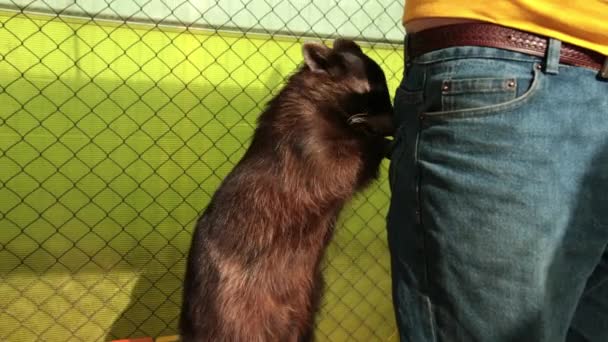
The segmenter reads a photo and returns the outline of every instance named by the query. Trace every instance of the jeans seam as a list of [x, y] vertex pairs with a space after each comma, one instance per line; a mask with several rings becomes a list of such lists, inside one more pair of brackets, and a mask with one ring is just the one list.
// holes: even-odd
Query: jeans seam
[[[425, 320], [429, 327], [431, 333], [432, 341], [436, 341], [435, 334], [435, 328], [433, 322], [433, 318], [429, 294], [430, 294], [428, 261], [427, 252], [427, 240], [422, 219], [422, 204], [421, 195], [422, 169], [419, 160], [419, 144], [421, 136], [422, 124], [419, 122], [415, 144], [414, 161], [416, 166], [415, 187], [415, 207], [416, 233], [422, 246], [422, 264], [423, 279], [421, 279], [421, 287], [419, 293], [425, 301], [427, 309], [427, 316]], [[422, 121], [421, 117], [418, 121]]]
[[[419, 148], [422, 129], [422, 124], [423, 118], [418, 115], [418, 122], [417, 126], [414, 150], [414, 165], [416, 166], [415, 185], [415, 202], [416, 200], [415, 216], [417, 232], [421, 238], [423, 254], [424, 270], [424, 287], [425, 293], [428, 289], [428, 271], [426, 255], [425, 237], [423, 233], [422, 217], [421, 212], [421, 195], [420, 191], [422, 174], [421, 171], [421, 166], [419, 162]], [[425, 85], [423, 80], [423, 90]]]
[[[423, 291], [427, 309], [427, 318], [426, 320], [430, 330], [432, 341], [437, 341], [434, 320], [432, 312], [432, 304], [430, 300], [430, 296], [429, 267], [427, 251], [427, 239], [422, 218], [422, 201], [421, 196], [422, 168], [420, 162], [420, 143], [423, 127], [424, 116], [418, 116], [418, 122], [414, 150], [414, 162], [416, 166], [415, 186], [416, 206], [415, 210], [417, 231], [420, 237], [422, 244], [423, 272], [423, 282], [422, 293]], [[424, 70], [423, 75], [422, 89], [425, 89], [426, 83], [426, 70]]]
[[397, 177], [395, 169], [398, 165], [404, 152], [397, 148], [401, 144], [403, 139], [401, 136], [403, 134], [403, 124], [397, 128], [395, 135], [396, 134], [393, 147], [393, 151], [391, 154], [391, 161], [389, 165], [389, 182], [392, 187], [396, 182]]

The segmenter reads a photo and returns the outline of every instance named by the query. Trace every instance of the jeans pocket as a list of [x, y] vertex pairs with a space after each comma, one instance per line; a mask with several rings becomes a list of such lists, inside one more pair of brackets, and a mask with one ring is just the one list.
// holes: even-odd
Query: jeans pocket
[[452, 118], [463, 118], [490, 115], [514, 109], [522, 105], [532, 98], [539, 88], [543, 75], [539, 67], [535, 64], [525, 73], [504, 74], [498, 70], [495, 75], [485, 75], [481, 77], [470, 77], [465, 73], [452, 75], [448, 78], [436, 79], [428, 84], [426, 91], [431, 103], [427, 105], [428, 110], [424, 112], [423, 116], [430, 119], [435, 118], [447, 119]]

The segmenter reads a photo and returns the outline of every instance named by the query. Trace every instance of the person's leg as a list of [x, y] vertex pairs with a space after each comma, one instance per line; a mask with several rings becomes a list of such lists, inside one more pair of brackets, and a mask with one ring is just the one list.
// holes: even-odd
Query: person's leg
[[[608, 238], [608, 160], [608, 83], [597, 78], [597, 72], [581, 68], [560, 66], [557, 73], [543, 71], [538, 67], [542, 60], [516, 53], [488, 48], [463, 47], [446, 49], [425, 54], [413, 61], [395, 98], [395, 111], [399, 127], [390, 170], [392, 197], [388, 220], [388, 235], [392, 261], [393, 297], [401, 338], [405, 341], [564, 341], [589, 276], [600, 263]], [[590, 288], [582, 299], [572, 329], [584, 326], [576, 320], [582, 314], [587, 295], [598, 289]], [[588, 309], [595, 315], [607, 315], [605, 302]], [[556, 55], [548, 59], [549, 66], [556, 66]], [[605, 336], [607, 329], [601, 326], [597, 336]]]
[[589, 341], [600, 342], [608, 341], [608, 250], [604, 252], [603, 259], [597, 267], [587, 283], [583, 296], [580, 300], [567, 337], [567, 342], [585, 342]]

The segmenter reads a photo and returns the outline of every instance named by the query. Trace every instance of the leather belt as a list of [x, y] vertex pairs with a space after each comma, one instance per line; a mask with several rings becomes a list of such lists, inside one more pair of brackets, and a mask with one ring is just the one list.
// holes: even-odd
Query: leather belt
[[[493, 24], [481, 23], [466, 23], [432, 28], [408, 35], [407, 41], [408, 57], [415, 57], [430, 51], [457, 46], [479, 46], [499, 48], [524, 53], [530, 55], [544, 57], [548, 44], [548, 38], [517, 30]], [[601, 71], [603, 77], [608, 77], [608, 59], [600, 53], [587, 49], [566, 43], [562, 43], [560, 54], [560, 63], [588, 68]]]

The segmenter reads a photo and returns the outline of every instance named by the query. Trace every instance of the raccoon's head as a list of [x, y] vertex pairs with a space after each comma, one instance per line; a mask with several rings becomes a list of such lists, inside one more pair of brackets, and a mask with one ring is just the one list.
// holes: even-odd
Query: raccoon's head
[[320, 43], [307, 42], [303, 46], [303, 53], [306, 71], [314, 75], [320, 91], [324, 91], [331, 95], [333, 101], [340, 109], [341, 114], [346, 123], [355, 129], [371, 135], [392, 135], [393, 131], [392, 117], [393, 109], [384, 73], [378, 64], [365, 54], [354, 41], [343, 39], [336, 39], [332, 49]]

